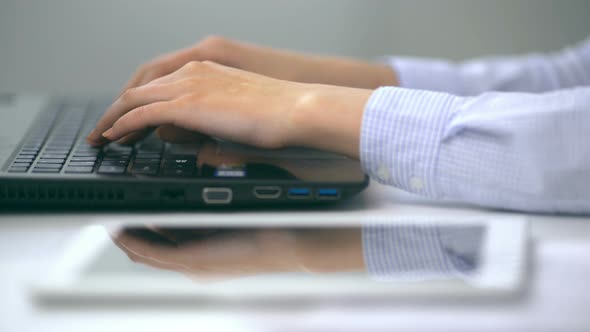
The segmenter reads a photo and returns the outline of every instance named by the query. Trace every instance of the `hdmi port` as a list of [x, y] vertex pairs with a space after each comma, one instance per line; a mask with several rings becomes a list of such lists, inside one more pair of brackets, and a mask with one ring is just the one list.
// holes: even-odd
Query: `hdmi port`
[[280, 197], [282, 191], [280, 187], [272, 186], [260, 186], [254, 188], [253, 192], [256, 198], [261, 199], [275, 199], [279, 197]]

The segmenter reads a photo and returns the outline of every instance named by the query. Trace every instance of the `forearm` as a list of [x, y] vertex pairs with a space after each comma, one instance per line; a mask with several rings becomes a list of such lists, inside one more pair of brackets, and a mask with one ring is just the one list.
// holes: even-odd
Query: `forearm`
[[384, 64], [378, 64], [340, 57], [306, 56], [301, 60], [308, 63], [304, 68], [312, 68], [314, 72], [301, 74], [293, 80], [302, 82], [324, 84], [366, 89], [375, 89], [381, 86], [397, 86], [399, 83], [396, 75], [392, 67]]
[[521, 92], [543, 92], [586, 85], [590, 84], [590, 39], [584, 43], [550, 54], [532, 54], [521, 56], [490, 57], [455, 63], [450, 61], [435, 59], [403, 57], [392, 57], [387, 60], [398, 76], [399, 85], [407, 88], [446, 92], [463, 96], [471, 96], [490, 91]]

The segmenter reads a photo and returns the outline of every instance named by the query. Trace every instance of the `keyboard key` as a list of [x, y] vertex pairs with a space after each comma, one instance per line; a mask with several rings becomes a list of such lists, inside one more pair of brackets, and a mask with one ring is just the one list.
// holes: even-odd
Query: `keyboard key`
[[50, 159], [42, 158], [36, 163], [41, 164], [63, 164], [65, 161], [65, 159], [56, 159], [54, 158]]
[[25, 163], [33, 163], [31, 162], [35, 159], [33, 158], [17, 158], [13, 161], [16, 163], [20, 163], [18, 162]]
[[93, 147], [84, 141], [80, 143], [79, 143], [78, 147], [77, 145], [76, 151], [80, 151], [89, 152], [94, 151], [99, 152], [103, 149], [100, 147]]
[[69, 166], [65, 168], [65, 173], [72, 173], [83, 174], [92, 173], [93, 169], [93, 167], [91, 166], [79, 166], [75, 167], [73, 166]]
[[104, 160], [101, 163], [101, 167], [102, 165], [109, 166], [125, 166], [130, 162], [127, 160]]
[[27, 152], [20, 152], [18, 156], [18, 158], [36, 158], [34, 157], [38, 154], [37, 153]]
[[23, 148], [22, 147], [21, 152], [26, 153], [24, 152], [34, 153], [38, 153], [40, 149], [38, 148]]
[[121, 154], [128, 155], [132, 153], [133, 153], [133, 151], [130, 147], [130, 149], [120, 150], [114, 150], [106, 148], [103, 152], [108, 155], [117, 155]]
[[147, 175], [155, 175], [158, 173], [159, 167], [156, 165], [134, 165], [132, 169], [132, 173], [134, 174]]
[[139, 154], [161, 154], [163, 151], [163, 147], [151, 148], [147, 148], [141, 147], [137, 149], [136, 153]]
[[100, 148], [96, 148], [81, 146], [79, 146], [74, 150], [78, 153], [88, 153], [92, 152], [99, 153], [103, 150]]
[[156, 158], [146, 159], [138, 159], [137, 156], [134, 162], [136, 164], [140, 164], [138, 163], [145, 164], [160, 164], [161, 160]]
[[73, 157], [95, 157], [99, 154], [98, 150], [97, 152], [75, 152], [73, 155]]
[[44, 153], [51, 154], [69, 154], [70, 150], [68, 149], [62, 149], [64, 148], [57, 149], [45, 148]]
[[68, 149], [68, 150], [72, 147], [72, 143], [70, 142], [51, 142], [46, 144], [45, 148], [48, 149], [54, 150], [59, 149]]
[[139, 141], [138, 148], [140, 150], [160, 150], [164, 148], [164, 142], [160, 140], [151, 140], [148, 138], [144, 140], [140, 142]]
[[130, 156], [105, 156], [104, 155], [103, 160], [112, 161], [120, 160], [124, 160], [128, 161], [130, 158]]
[[98, 173], [101, 174], [109, 174], [113, 175], [124, 174], [126, 170], [126, 167], [124, 166], [103, 166], [101, 165], [98, 170]]
[[65, 150], [69, 152], [71, 149], [73, 144], [71, 143], [67, 143], [59, 142], [61, 143], [57, 143], [47, 144], [45, 148], [47, 150]]
[[180, 176], [178, 177], [187, 176], [192, 176], [194, 172], [194, 169], [186, 168], [179, 168], [175, 169], [165, 169], [164, 171], [164, 175], [167, 176]]
[[191, 163], [185, 164], [179, 164], [166, 162], [163, 164], [163, 168], [166, 169], [189, 169], [194, 170], [196, 167], [196, 165]]
[[33, 168], [32, 172], [37, 173], [59, 173], [60, 171], [60, 169], [44, 168], [40, 168], [34, 167], [36, 168]]
[[90, 161], [95, 162], [97, 159], [97, 157], [74, 157], [69, 161], [76, 162], [83, 162]]
[[26, 173], [28, 169], [28, 167], [10, 167], [8, 170], [8, 172], [13, 173]]
[[131, 153], [133, 150], [134, 149], [130, 146], [126, 146], [110, 143], [112, 144], [108, 145], [105, 152], [108, 154], [109, 153]]
[[166, 161], [178, 161], [176, 160], [185, 161], [196, 161], [197, 159], [196, 157], [192, 155], [188, 155], [178, 154], [179, 155], [170, 154], [165, 157]]
[[16, 162], [12, 164], [11, 167], [23, 167], [27, 168], [29, 167], [31, 163], [24, 163]]
[[135, 157], [137, 159], [161, 159], [161, 154], [157, 153], [150, 153], [142, 154], [138, 153]]
[[41, 158], [48, 159], [65, 159], [67, 158], [67, 154], [47, 154], [43, 153], [45, 154], [41, 155]]
[[52, 169], [60, 169], [62, 168], [62, 164], [54, 164], [50, 163], [46, 164], [41, 164], [37, 163], [35, 167], [35, 168]]
[[100, 147], [96, 147], [91, 145], [86, 142], [85, 137], [88, 135], [81, 135], [81, 140], [80, 138], [79, 142], [77, 146], [77, 149], [103, 149]]
[[91, 167], [95, 165], [95, 162], [69, 162], [68, 167], [71, 166], [78, 167], [83, 166], [81, 167], [87, 166], [85, 167], [89, 166]]

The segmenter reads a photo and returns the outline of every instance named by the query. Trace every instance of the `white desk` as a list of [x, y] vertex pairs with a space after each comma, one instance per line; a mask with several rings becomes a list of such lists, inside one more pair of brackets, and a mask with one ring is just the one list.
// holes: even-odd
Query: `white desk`
[[[224, 330], [228, 331], [303, 330], [338, 330], [359, 331], [400, 329], [406, 331], [433, 331], [437, 330], [470, 331], [508, 331], [525, 330], [548, 331], [590, 331], [590, 281], [590, 217], [529, 216], [531, 237], [534, 241], [529, 287], [523, 295], [511, 300], [458, 302], [448, 303], [441, 301], [408, 303], [392, 301], [387, 303], [364, 304], [319, 302], [293, 307], [253, 308], [229, 306], [202, 307], [120, 308], [53, 309], [34, 306], [27, 294], [27, 283], [41, 276], [66, 240], [83, 225], [87, 225], [97, 215], [77, 213], [73, 214], [0, 214], [0, 288], [2, 295], [0, 302], [0, 331], [99, 331]], [[476, 216], [511, 213], [485, 210], [450, 204], [434, 204], [372, 183], [369, 190], [356, 199], [326, 211], [296, 211], [304, 219], [305, 215], [326, 216], [326, 221], [337, 223], [338, 218], [364, 218], [368, 215], [409, 216], [421, 215], [444, 216]], [[183, 223], [199, 223], [222, 217], [219, 213], [183, 213], [101, 214], [100, 216], [126, 221], [158, 221], [167, 220]], [[273, 220], [282, 216], [278, 211], [250, 211], [231, 215], [246, 220]]]

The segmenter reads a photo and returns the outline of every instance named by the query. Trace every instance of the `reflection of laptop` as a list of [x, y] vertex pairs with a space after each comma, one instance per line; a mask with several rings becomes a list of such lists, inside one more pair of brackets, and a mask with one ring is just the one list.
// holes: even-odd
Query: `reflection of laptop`
[[357, 194], [368, 185], [368, 177], [362, 173], [359, 162], [337, 155], [304, 149], [262, 150], [213, 140], [191, 145], [180, 145], [164, 143], [153, 135], [132, 147], [113, 144], [99, 149], [85, 144], [85, 138], [109, 103], [109, 100], [80, 100], [51, 98], [40, 96], [2, 94], [0, 98], [0, 205], [16, 206], [20, 205], [142, 207], [194, 207], [206, 205], [234, 205], [260, 203], [305, 203], [335, 201]]

